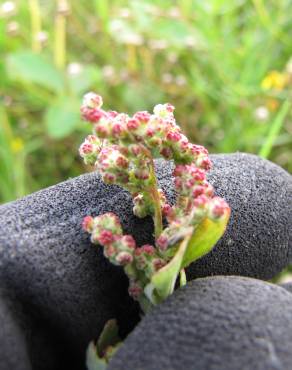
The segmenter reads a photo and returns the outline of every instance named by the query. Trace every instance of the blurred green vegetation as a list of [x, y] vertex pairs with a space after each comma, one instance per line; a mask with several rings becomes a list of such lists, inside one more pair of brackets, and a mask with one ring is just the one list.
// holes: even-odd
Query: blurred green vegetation
[[90, 133], [90, 126], [79, 119], [79, 108], [82, 96], [86, 92], [92, 90], [102, 95], [107, 108], [133, 113], [137, 110], [151, 110], [156, 103], [170, 102], [176, 106], [176, 118], [193, 142], [203, 144], [212, 152], [224, 152], [245, 151], [259, 154], [276, 162], [291, 172], [292, 142], [291, 100], [292, 92], [292, 0], [205, 0], [149, 1], [143, 0], [70, 0], [13, 0], [0, 3], [0, 186], [0, 202], [6, 202], [36, 190], [80, 174], [85, 170], [78, 154], [78, 147], [86, 133]]

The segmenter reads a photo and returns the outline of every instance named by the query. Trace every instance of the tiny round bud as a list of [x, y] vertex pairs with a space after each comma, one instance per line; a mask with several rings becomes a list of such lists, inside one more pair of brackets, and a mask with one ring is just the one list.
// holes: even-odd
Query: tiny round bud
[[135, 249], [136, 247], [136, 243], [134, 239], [131, 235], [125, 235], [121, 238], [121, 242], [128, 248], [131, 249]]
[[159, 248], [161, 251], [165, 251], [167, 249], [168, 245], [168, 238], [166, 236], [162, 235], [161, 234], [157, 240], [156, 239], [156, 244]]
[[147, 255], [151, 256], [155, 254], [155, 249], [152, 245], [146, 244], [147, 245], [143, 245], [141, 248], [144, 254], [145, 253]]
[[225, 200], [219, 197], [213, 197], [209, 203], [209, 207], [208, 214], [211, 219], [216, 220], [220, 218], [230, 211], [230, 209], [228, 205], [225, 201]]
[[80, 110], [81, 111], [81, 115], [83, 119], [92, 123], [96, 123], [99, 122], [102, 117], [104, 117], [105, 113], [104, 111], [98, 108], [89, 108], [86, 106], [82, 106]]
[[101, 107], [103, 104], [103, 100], [101, 96], [93, 92], [88, 92], [90, 93], [85, 94], [83, 98], [83, 106], [87, 107], [88, 108], [101, 108]]
[[138, 119], [133, 118], [131, 119], [127, 122], [127, 126], [128, 130], [132, 131], [136, 130], [139, 126], [139, 123]]
[[163, 260], [159, 258], [157, 258], [153, 260], [152, 263], [155, 271], [158, 271], [159, 270], [166, 265], [166, 261]]
[[128, 289], [129, 294], [133, 299], [137, 300], [139, 297], [143, 292], [143, 290], [141, 286], [138, 282], [130, 282], [130, 285]]
[[92, 232], [93, 228], [93, 223], [94, 225], [93, 219], [94, 218], [90, 216], [86, 216], [86, 218], [85, 216], [82, 222], [82, 227], [84, 231], [88, 232]]
[[128, 264], [133, 262], [133, 256], [128, 252], [124, 251], [117, 253], [116, 259], [117, 263], [123, 266]]
[[181, 138], [181, 134], [178, 132], [175, 131], [171, 131], [167, 133], [166, 138], [168, 140], [172, 142], [179, 142]]
[[99, 238], [98, 238], [101, 245], [107, 245], [111, 244], [114, 240], [114, 238], [112, 232], [108, 230], [102, 230], [99, 235]]
[[140, 112], [136, 112], [133, 117], [135, 119], [139, 122], [143, 123], [147, 123], [150, 119], [151, 115], [150, 116], [149, 112], [145, 111], [138, 111]]

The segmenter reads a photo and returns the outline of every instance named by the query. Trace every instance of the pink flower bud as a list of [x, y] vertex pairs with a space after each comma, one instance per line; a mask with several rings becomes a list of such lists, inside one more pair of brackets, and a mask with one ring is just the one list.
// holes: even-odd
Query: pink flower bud
[[166, 147], [164, 148], [160, 151], [160, 154], [166, 159], [171, 159], [172, 157], [172, 152], [171, 148]]
[[161, 234], [157, 240], [156, 239], [156, 244], [159, 248], [161, 251], [165, 251], [167, 249], [168, 245], [168, 238], [166, 236], [162, 235]]
[[83, 119], [92, 123], [96, 123], [100, 121], [101, 118], [105, 116], [105, 112], [103, 110], [96, 108], [89, 108], [84, 106], [82, 107], [81, 108], [81, 115]]
[[181, 137], [181, 134], [179, 132], [173, 131], [171, 131], [167, 133], [166, 138], [168, 140], [173, 142], [177, 142], [180, 141]]
[[79, 151], [80, 155], [83, 156], [90, 154], [94, 151], [94, 147], [91, 143], [87, 143], [85, 142], [80, 146]]
[[130, 282], [130, 285], [128, 289], [129, 294], [133, 299], [137, 300], [143, 292], [143, 290], [141, 286], [138, 282]]
[[201, 156], [203, 157], [199, 157], [196, 161], [196, 164], [198, 167], [203, 169], [207, 171], [211, 169], [212, 165], [210, 158], [207, 156]]
[[140, 180], [147, 180], [149, 177], [150, 176], [149, 171], [147, 168], [139, 168], [134, 171], [134, 173], [135, 177]]
[[102, 179], [104, 183], [109, 184], [114, 184], [116, 182], [117, 178], [117, 176], [111, 173], [103, 173], [102, 175]]
[[182, 176], [182, 175], [185, 171], [186, 167], [183, 165], [176, 165], [176, 166], [173, 172], [173, 176], [178, 177]]
[[102, 230], [99, 235], [99, 241], [101, 245], [107, 245], [111, 244], [114, 240], [114, 238], [112, 232], [108, 230]]
[[84, 218], [82, 222], [82, 226], [83, 230], [90, 233], [91, 231], [92, 233], [93, 227], [93, 218], [91, 216], [88, 216], [84, 217]]
[[131, 249], [135, 249], [136, 247], [136, 243], [134, 239], [131, 235], [125, 235], [121, 238], [121, 242], [128, 248]]
[[194, 200], [194, 206], [199, 208], [203, 208], [208, 204], [209, 200], [209, 198], [204, 194], [203, 194], [199, 196]]
[[212, 198], [209, 204], [209, 211], [208, 213], [210, 217], [211, 218], [215, 220], [220, 218], [228, 212], [230, 212], [230, 209], [228, 205], [225, 201], [225, 200], [219, 197], [216, 197]]
[[139, 126], [139, 123], [138, 119], [133, 118], [131, 119], [127, 122], [127, 126], [128, 130], [132, 131], [136, 130]]
[[195, 197], [195, 198], [205, 193], [206, 189], [206, 187], [202, 185], [198, 185], [194, 187], [192, 193], [193, 197]]
[[129, 161], [124, 156], [120, 156], [116, 158], [116, 165], [119, 167], [123, 168], [127, 168], [129, 164]]
[[140, 145], [138, 144], [133, 144], [129, 146], [129, 151], [131, 155], [138, 156], [142, 153], [142, 149]]
[[146, 244], [147, 245], [143, 245], [141, 248], [144, 254], [145, 253], [147, 255], [151, 256], [155, 254], [155, 249], [152, 245]]
[[147, 123], [150, 119], [151, 115], [150, 116], [149, 112], [145, 111], [138, 111], [140, 112], [136, 112], [133, 117], [135, 119], [139, 122], [143, 123]]
[[111, 258], [115, 256], [117, 252], [117, 249], [111, 244], [104, 246], [104, 256], [107, 258]]
[[83, 98], [83, 106], [87, 107], [88, 108], [99, 108], [102, 106], [103, 102], [102, 97], [93, 92], [88, 92], [90, 93], [85, 94]]
[[152, 263], [155, 271], [158, 271], [159, 270], [166, 265], [166, 261], [163, 260], [159, 258], [157, 258], [153, 260]]
[[116, 257], [116, 260], [118, 264], [123, 265], [123, 266], [133, 262], [133, 257], [129, 252], [121, 251], [123, 252], [119, 252]]

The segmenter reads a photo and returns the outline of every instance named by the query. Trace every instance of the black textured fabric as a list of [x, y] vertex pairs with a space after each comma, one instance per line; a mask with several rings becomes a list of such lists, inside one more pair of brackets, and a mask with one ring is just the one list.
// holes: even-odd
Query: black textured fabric
[[285, 289], [289, 292], [292, 293], [292, 282], [286, 282], [288, 283], [283, 283], [279, 284], [279, 286]]
[[[131, 197], [117, 186], [105, 186], [95, 172], [72, 179], [0, 207], [0, 285], [16, 296], [31, 324], [28, 345], [34, 369], [45, 369], [41, 349], [35, 350], [35, 343], [41, 343], [43, 339], [36, 339], [46, 333], [45, 343], [50, 342], [55, 349], [57, 363], [61, 362], [60, 347], [65, 365], [72, 361], [71, 370], [83, 368], [85, 348], [90, 340], [98, 337], [106, 321], [114, 317], [118, 319], [122, 335], [127, 334], [135, 325], [139, 318], [137, 307], [127, 294], [127, 279], [122, 270], [112, 265], [103, 257], [101, 248], [90, 244], [88, 235], [81, 230], [81, 220], [86, 215], [97, 215], [110, 211], [117, 213], [121, 219], [125, 233], [133, 234], [139, 245], [152, 241], [153, 226], [150, 219], [139, 219], [133, 216]], [[209, 177], [218, 194], [226, 198], [232, 209], [231, 219], [226, 234], [210, 254], [188, 268], [188, 279], [214, 274], [232, 274], [252, 276], [266, 279], [270, 278], [286, 266], [291, 256], [291, 244], [289, 250], [289, 238], [291, 234], [291, 176], [276, 165], [252, 155], [241, 154], [211, 156], [214, 165]], [[157, 171], [161, 187], [166, 191], [168, 198], [174, 200], [174, 195], [171, 176], [172, 165], [164, 161], [157, 161]], [[39, 356], [32, 355], [37, 352]]]
[[257, 370], [284, 370], [291, 369], [292, 359], [292, 322], [291, 315], [292, 295], [280, 287], [255, 279], [231, 276], [222, 278], [218, 276], [198, 279], [188, 283], [186, 287], [178, 290], [164, 302], [147, 315], [129, 336], [110, 362], [108, 370]]

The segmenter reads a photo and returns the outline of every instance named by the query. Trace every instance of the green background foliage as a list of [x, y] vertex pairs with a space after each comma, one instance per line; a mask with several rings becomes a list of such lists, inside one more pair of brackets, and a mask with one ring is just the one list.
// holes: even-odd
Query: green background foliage
[[104, 97], [105, 107], [131, 113], [137, 110], [151, 110], [156, 103], [170, 102], [176, 106], [176, 117], [185, 132], [193, 142], [205, 145], [211, 153], [244, 151], [261, 154], [291, 171], [292, 137], [291, 107], [292, 79], [292, 0], [209, 0], [205, 1], [191, 0], [131, 0], [70, 0], [17, 0], [0, 2], [0, 11], [0, 202], [6, 202], [55, 183], [82, 174], [85, 170], [76, 150], [86, 134], [90, 132], [90, 125], [80, 120], [79, 111], [82, 95], [92, 89]]

